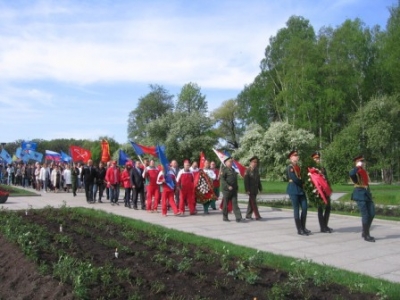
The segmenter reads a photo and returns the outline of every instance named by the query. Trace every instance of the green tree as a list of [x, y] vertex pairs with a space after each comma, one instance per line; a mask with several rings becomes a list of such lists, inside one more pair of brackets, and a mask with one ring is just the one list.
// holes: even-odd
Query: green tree
[[315, 149], [315, 135], [306, 130], [296, 128], [292, 125], [286, 122], [273, 122], [266, 132], [260, 125], [255, 124], [248, 126], [240, 142], [241, 146], [234, 154], [241, 157], [241, 161], [246, 164], [253, 155], [258, 155], [260, 162], [260, 168], [263, 176], [270, 180], [282, 180], [285, 175], [286, 167], [288, 163], [287, 154], [293, 149], [297, 149], [304, 161]]
[[384, 37], [382, 40], [383, 44], [382, 51], [384, 74], [387, 74], [386, 81], [389, 86], [390, 93], [400, 93], [400, 63], [399, 59], [400, 39], [400, 1], [398, 1], [397, 4], [389, 8], [390, 16], [387, 23], [386, 32]]
[[188, 112], [186, 113], [198, 112], [201, 114], [206, 114], [208, 111], [208, 105], [206, 100], [206, 96], [201, 93], [201, 88], [195, 83], [189, 83], [184, 85], [179, 93], [178, 98], [176, 105], [176, 111], [179, 112]]
[[216, 125], [217, 126], [216, 131], [218, 136], [223, 139], [227, 142], [230, 148], [237, 149], [239, 146], [239, 138], [243, 131], [244, 126], [240, 121], [239, 117], [238, 108], [238, 104], [235, 99], [231, 99], [226, 101], [222, 102], [221, 106], [217, 108], [211, 113], [211, 117]]
[[128, 138], [137, 141], [145, 138], [149, 135], [145, 130], [146, 125], [156, 119], [163, 116], [168, 112], [173, 110], [174, 106], [173, 101], [173, 97], [164, 87], [157, 85], [150, 85], [151, 90], [147, 95], [140, 98], [137, 106], [134, 110], [130, 112], [128, 120]]
[[335, 182], [342, 182], [348, 180], [348, 171], [352, 164], [351, 158], [363, 153], [367, 160], [369, 170], [381, 175], [381, 180], [389, 184], [393, 181], [393, 176], [395, 168], [398, 162], [400, 138], [400, 121], [398, 117], [400, 112], [400, 97], [397, 95], [393, 96], [378, 96], [371, 99], [365, 106], [357, 112], [349, 125], [341, 131], [327, 149], [326, 154], [326, 164], [331, 175], [330, 178]]

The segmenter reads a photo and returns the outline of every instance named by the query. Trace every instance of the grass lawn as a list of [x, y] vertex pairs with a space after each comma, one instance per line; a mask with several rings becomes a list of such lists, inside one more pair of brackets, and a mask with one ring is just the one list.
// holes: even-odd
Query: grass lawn
[[12, 186], [0, 184], [0, 189], [4, 191], [6, 191], [10, 193], [9, 197], [13, 197], [30, 196], [38, 196], [38, 194], [32, 191], [19, 188]]

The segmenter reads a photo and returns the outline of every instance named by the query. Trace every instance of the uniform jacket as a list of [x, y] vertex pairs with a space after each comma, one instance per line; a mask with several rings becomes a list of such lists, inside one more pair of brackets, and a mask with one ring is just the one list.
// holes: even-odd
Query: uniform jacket
[[363, 182], [362, 176], [359, 174], [362, 172], [366, 172], [363, 168], [355, 167], [349, 173], [351, 179], [355, 185], [351, 198], [352, 200], [357, 201], [372, 201], [372, 196], [370, 191], [369, 184], [368, 182]]
[[253, 168], [249, 167], [246, 170], [244, 178], [244, 184], [246, 193], [250, 193], [252, 195], [257, 195], [259, 191], [262, 191], [262, 187], [258, 168], [251, 169]]
[[297, 168], [297, 171], [295, 166], [291, 164], [291, 165], [288, 166], [286, 171], [287, 171], [288, 180], [289, 180], [286, 192], [290, 195], [303, 195], [305, 194], [303, 188], [303, 182], [301, 178], [300, 167]]
[[[236, 171], [232, 168], [224, 167], [221, 172], [220, 176], [221, 184], [223, 192], [229, 192], [227, 193], [237, 192], [238, 188], [237, 175]], [[229, 190], [229, 186], [231, 186], [233, 190]]]

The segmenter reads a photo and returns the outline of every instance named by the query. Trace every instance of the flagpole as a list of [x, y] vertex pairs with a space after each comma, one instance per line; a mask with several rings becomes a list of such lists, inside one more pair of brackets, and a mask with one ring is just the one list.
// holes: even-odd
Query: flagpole
[[140, 155], [137, 155], [143, 166], [144, 166], [144, 164]]

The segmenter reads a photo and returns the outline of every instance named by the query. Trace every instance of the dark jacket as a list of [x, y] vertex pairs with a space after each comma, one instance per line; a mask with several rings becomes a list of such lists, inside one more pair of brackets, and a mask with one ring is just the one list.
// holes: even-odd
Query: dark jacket
[[258, 168], [253, 169], [250, 167], [246, 169], [246, 170], [244, 178], [244, 185], [246, 193], [250, 193], [252, 195], [257, 195], [259, 191], [262, 191], [262, 187]]
[[97, 178], [97, 172], [95, 167], [94, 166], [88, 167], [90, 166], [84, 166], [82, 169], [81, 180], [82, 180], [86, 183], [94, 183], [96, 178]]
[[300, 174], [296, 174], [294, 166], [292, 164], [288, 166], [286, 171], [287, 171], [288, 180], [289, 180], [287, 188], [286, 193], [290, 195], [303, 195], [305, 194], [303, 188], [303, 182]]
[[100, 168], [97, 168], [97, 183], [98, 185], [105, 184], [106, 168], [104, 167]]
[[139, 168], [139, 172], [136, 168], [137, 167], [133, 167], [131, 171], [131, 179], [133, 187], [139, 189], [143, 187], [144, 185], [144, 179], [142, 175], [143, 171], [143, 170]]
[[[236, 171], [232, 168], [224, 167], [221, 172], [220, 177], [223, 192], [229, 193], [238, 191], [238, 186], [237, 175]], [[231, 186], [233, 190], [229, 190], [229, 186]]]

